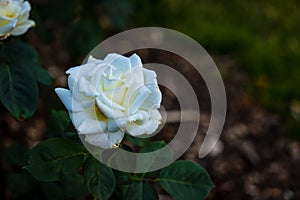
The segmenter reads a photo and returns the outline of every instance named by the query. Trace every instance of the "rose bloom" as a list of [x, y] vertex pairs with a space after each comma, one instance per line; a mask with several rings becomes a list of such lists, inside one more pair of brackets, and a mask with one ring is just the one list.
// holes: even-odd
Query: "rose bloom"
[[104, 60], [99, 60], [89, 56], [87, 63], [77, 67], [70, 68], [66, 73], [69, 75], [68, 80], [68, 85], [70, 89], [56, 88], [55, 91], [69, 112], [72, 122], [79, 134], [84, 134], [87, 143], [106, 149], [117, 147], [122, 140], [126, 132], [133, 136], [150, 135], [158, 128], [162, 118], [158, 110], [161, 102], [162, 96], [157, 84], [156, 73], [143, 67], [140, 57], [135, 54], [128, 58], [117, 54], [108, 54]]
[[34, 20], [29, 20], [29, 13], [31, 9], [29, 2], [21, 0], [0, 0], [0, 38], [5, 38], [9, 36], [10, 35], [16, 36], [24, 34], [29, 28], [34, 26], [35, 24]]

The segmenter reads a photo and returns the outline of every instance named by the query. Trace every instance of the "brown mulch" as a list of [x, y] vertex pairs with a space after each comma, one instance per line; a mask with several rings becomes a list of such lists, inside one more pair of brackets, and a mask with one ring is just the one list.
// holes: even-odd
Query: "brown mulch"
[[[200, 132], [194, 143], [186, 153], [184, 157], [198, 162], [206, 168], [216, 186], [209, 195], [208, 199], [244, 199], [262, 200], [273, 199], [282, 199], [287, 200], [296, 199], [300, 199], [300, 172], [299, 168], [300, 162], [300, 146], [299, 141], [291, 140], [286, 134], [281, 117], [276, 114], [271, 114], [258, 105], [254, 98], [249, 96], [246, 92], [243, 85], [247, 78], [235, 67], [235, 63], [230, 58], [222, 57], [221, 58], [215, 57], [215, 61], [222, 72], [227, 94], [228, 109], [225, 126], [220, 139], [214, 149], [207, 157], [200, 159], [196, 156], [205, 133], [201, 130], [207, 130], [207, 124], [201, 123]], [[204, 113], [207, 117], [209, 119], [209, 113]]]

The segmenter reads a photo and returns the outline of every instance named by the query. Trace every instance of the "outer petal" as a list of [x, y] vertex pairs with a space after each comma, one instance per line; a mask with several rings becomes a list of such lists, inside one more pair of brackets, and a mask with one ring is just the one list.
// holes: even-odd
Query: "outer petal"
[[68, 87], [71, 89], [69, 90], [73, 90], [76, 83], [76, 80], [77, 74], [79, 70], [80, 66], [76, 66], [78, 67], [73, 67], [67, 70], [66, 73], [67, 74], [69, 74], [68, 81]]
[[17, 23], [17, 19], [12, 20], [11, 22], [9, 22], [5, 25], [0, 28], [0, 36], [3, 35], [8, 34], [13, 30]]
[[[79, 132], [79, 134], [101, 134], [105, 132], [107, 123], [107, 120], [102, 121], [100, 120], [96, 120], [98, 119], [93, 117], [91, 118], [86, 118], [77, 128], [77, 129]], [[77, 114], [83, 114], [83, 112], [81, 112]], [[75, 119], [76, 121], [76, 118]]]
[[144, 68], [143, 71], [144, 78], [144, 82], [145, 84], [152, 83], [157, 83], [157, 77], [156, 73], [152, 70], [149, 70]]
[[157, 85], [158, 84], [151, 83], [153, 84], [146, 84], [146, 86], [151, 92], [147, 99], [146, 99], [144, 103], [140, 108], [141, 109], [145, 110], [154, 109], [158, 109], [160, 106], [162, 99], [162, 95]]
[[144, 103], [141, 107], [141, 109], [145, 110], [154, 109], [158, 109], [160, 106], [162, 98], [162, 95], [157, 84], [156, 74], [154, 71], [145, 69], [143, 70], [144, 74], [145, 85], [151, 92], [151, 93]]
[[104, 149], [113, 148], [119, 147], [118, 146], [118, 145], [122, 140], [124, 136], [124, 132], [120, 131], [119, 131], [112, 133], [96, 134], [86, 135], [85, 137], [85, 141], [92, 145], [100, 147]]
[[21, 8], [22, 6], [22, 10], [21, 14], [24, 14], [25, 12], [29, 12], [31, 9], [30, 3], [27, 1], [26, 1], [22, 3]]
[[140, 58], [137, 54], [133, 54], [133, 55], [129, 57], [130, 62], [131, 66], [132, 69], [137, 68], [142, 68], [142, 63]]
[[[107, 66], [101, 60], [97, 60], [91, 57], [89, 58], [95, 60], [95, 62], [91, 62], [80, 66], [70, 68], [70, 69], [66, 71], [66, 74], [69, 74], [68, 81], [68, 85], [71, 90], [76, 90], [78, 87], [79, 80], [83, 78], [90, 82], [89, 84], [93, 85], [96, 91], [101, 91], [102, 89], [101, 83], [100, 79], [101, 75]], [[81, 99], [80, 97], [77, 98]]]
[[103, 62], [103, 60], [95, 58], [91, 55], [90, 55], [87, 61], [87, 63], [92, 63]]
[[66, 71], [66, 75], [67, 74], [71, 75], [68, 77], [72, 77], [74, 81], [78, 81], [80, 78], [85, 77], [91, 77], [95, 74], [95, 70], [97, 70], [97, 64], [93, 63], [88, 63], [77, 67], [73, 67]]
[[10, 33], [15, 36], [16, 36], [24, 34], [29, 28], [35, 26], [35, 22], [32, 20], [28, 20], [22, 23], [23, 24], [18, 24], [15, 29], [12, 29], [14, 30]]
[[55, 91], [58, 96], [63, 103], [66, 108], [70, 111], [75, 112], [83, 111], [86, 110], [81, 103], [77, 101], [73, 98], [72, 97], [71, 91], [63, 88], [56, 88]]
[[140, 87], [136, 92], [136, 94], [132, 94], [134, 95], [130, 98], [129, 99], [133, 98], [134, 99], [129, 101], [133, 103], [130, 105], [128, 113], [131, 115], [132, 114], [136, 112], [137, 112], [137, 111], [143, 104], [151, 92], [147, 87], [143, 86], [144, 87]]
[[72, 96], [71, 91], [63, 88], [55, 88], [55, 91], [58, 96], [63, 103], [66, 108], [71, 111], [72, 111]]
[[111, 132], [115, 132], [119, 130], [120, 129], [118, 125], [116, 124], [115, 120], [111, 119], [108, 119], [107, 123], [108, 122], [107, 126], [108, 124], [108, 131]]
[[130, 62], [128, 58], [118, 54], [109, 54], [105, 57], [104, 62], [107, 63], [110, 67], [104, 72], [104, 76], [105, 76], [110, 79], [120, 79], [122, 75], [128, 72], [129, 71], [131, 71], [131, 66]]
[[94, 102], [93, 102], [92, 106], [91, 106], [80, 112], [71, 112], [69, 113], [71, 117], [72, 121], [72, 122], [79, 133], [80, 134], [90, 134], [101, 133], [105, 133], [107, 129], [107, 119], [96, 106]]
[[18, 17], [19, 24], [20, 23], [21, 23], [27, 20], [28, 20], [29, 16], [29, 13], [31, 9], [30, 3], [27, 1], [23, 2], [21, 5], [21, 9], [22, 9]]
[[131, 135], [133, 136], [148, 135], [152, 134], [158, 127], [161, 122], [161, 117], [160, 113], [156, 110], [152, 110], [150, 113], [150, 119], [145, 123], [141, 124], [135, 123], [131, 123], [127, 124], [126, 128], [126, 132]]

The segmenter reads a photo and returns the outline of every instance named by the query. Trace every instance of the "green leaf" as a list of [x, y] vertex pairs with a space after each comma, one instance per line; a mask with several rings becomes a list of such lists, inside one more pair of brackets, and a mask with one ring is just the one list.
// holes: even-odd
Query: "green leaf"
[[145, 145], [150, 142], [150, 138], [144, 138], [134, 137], [127, 134], [126, 135], [126, 139], [133, 144], [139, 146], [139, 147], [143, 147]]
[[16, 40], [6, 43], [2, 49], [1, 58], [3, 59], [4, 63], [11, 65], [21, 66], [21, 68], [27, 68], [33, 76], [36, 81], [46, 85], [51, 85], [53, 81], [51, 77], [49, 75], [41, 66], [38, 53], [36, 51], [32, 46], [26, 43]]
[[38, 104], [38, 87], [36, 82], [32, 75], [27, 68], [23, 68], [22, 66], [18, 65], [11, 65], [8, 63], [0, 63], [0, 83], [1, 87], [0, 92], [0, 96], [1, 100], [4, 105], [13, 115], [16, 119], [23, 118], [28, 118], [32, 116], [36, 109]]
[[[144, 171], [153, 171], [153, 169], [159, 169], [158, 165], [160, 165], [163, 163], [171, 163], [173, 159], [173, 152], [167, 145], [166, 150], [158, 152], [157, 150], [158, 150], [166, 146], [166, 143], [163, 141], [155, 141], [147, 144], [143, 147], [140, 149], [140, 153], [137, 158], [137, 169]], [[152, 152], [151, 154], [140, 154], [143, 153], [149, 153]]]
[[152, 184], [148, 183], [149, 182], [136, 181], [129, 185], [129, 186], [127, 189], [126, 194], [124, 197], [125, 200], [158, 200], [158, 196], [157, 192]]
[[41, 83], [45, 85], [49, 85], [48, 86], [52, 84], [53, 83], [53, 79], [49, 76], [48, 72], [39, 66], [37, 65], [31, 65], [31, 71], [33, 74], [37, 82]]
[[214, 186], [208, 174], [205, 169], [198, 164], [191, 161], [176, 161], [167, 167], [161, 170], [159, 177], [159, 181], [162, 187], [176, 200], [180, 200], [184, 199], [189, 200], [196, 200], [205, 199], [210, 191]]
[[73, 125], [67, 112], [66, 111], [58, 110], [53, 110], [51, 114], [47, 120], [47, 136], [50, 137], [60, 137], [72, 140], [72, 141], [80, 146], [83, 146], [79, 137]]
[[115, 177], [111, 168], [108, 167], [95, 159], [91, 157], [89, 157], [86, 162], [83, 169], [84, 178], [88, 189], [97, 199], [101, 200], [105, 200], [109, 198], [112, 194], [114, 190], [116, 182], [115, 181]]
[[50, 137], [60, 137], [66, 133], [66, 132], [74, 130], [72, 128], [72, 126], [71, 121], [67, 112], [59, 110], [60, 111], [54, 110], [53, 110], [50, 116], [47, 121], [47, 135]]
[[45, 182], [41, 183], [41, 187], [43, 191], [48, 198], [49, 199], [67, 199], [77, 197], [81, 197], [89, 194], [89, 193], [85, 185], [84, 179], [82, 175], [78, 174], [72, 174], [59, 181], [51, 182]]
[[19, 118], [28, 118], [32, 116], [36, 109], [38, 104], [38, 90], [37, 81], [41, 82], [45, 84], [51, 84], [52, 81], [49, 75], [40, 67], [39, 60], [38, 56], [35, 50], [29, 45], [25, 43], [18, 41], [13, 40], [4, 44], [0, 47], [0, 83], [1, 87], [0, 92], [0, 98], [5, 107], [12, 113], [14, 117]]
[[68, 174], [76, 172], [83, 164], [85, 160], [86, 154], [79, 146], [75, 144], [71, 141], [67, 139], [57, 138], [50, 138], [38, 144], [30, 151], [30, 155], [29, 159], [28, 164], [26, 168], [34, 177], [41, 181], [52, 181], [59, 180]]
[[132, 179], [130, 177], [130, 173], [118, 171], [119, 170], [115, 170], [113, 171], [115, 176], [117, 186], [118, 185], [126, 185], [131, 183], [132, 181]]

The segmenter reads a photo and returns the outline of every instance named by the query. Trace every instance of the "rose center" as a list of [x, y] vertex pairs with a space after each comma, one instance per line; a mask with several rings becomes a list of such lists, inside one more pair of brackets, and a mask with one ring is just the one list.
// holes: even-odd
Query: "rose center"
[[14, 13], [8, 13], [7, 12], [6, 17], [11, 18], [13, 18], [17, 15]]

